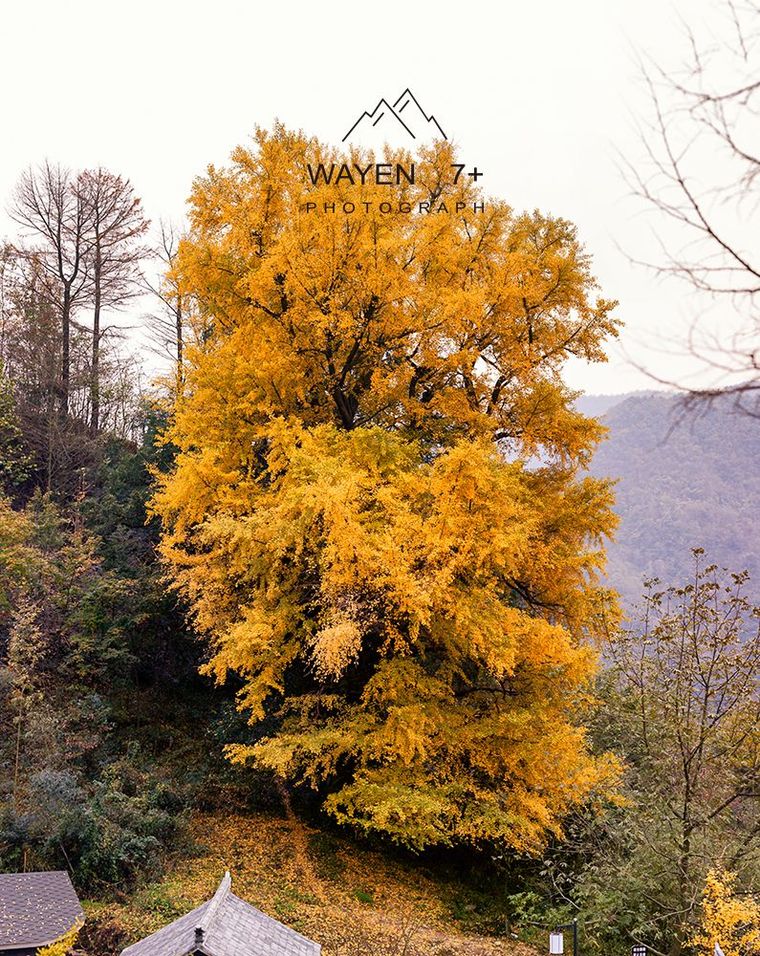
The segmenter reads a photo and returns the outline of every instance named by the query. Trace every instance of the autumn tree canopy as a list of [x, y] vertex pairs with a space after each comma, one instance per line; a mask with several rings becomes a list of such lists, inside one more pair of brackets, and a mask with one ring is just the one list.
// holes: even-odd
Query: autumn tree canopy
[[[415, 183], [310, 182], [307, 163], [374, 163], [372, 155], [346, 155], [279, 127], [234, 152], [232, 165], [197, 180], [191, 196], [190, 232], [179, 248], [173, 277], [195, 309], [197, 345], [185, 349], [186, 377], [168, 437], [179, 449], [173, 473], [161, 480], [153, 506], [164, 522], [163, 553], [212, 645], [208, 671], [222, 682], [231, 672], [243, 680], [239, 700], [259, 732], [253, 744], [230, 743], [229, 755], [317, 789], [334, 818], [410, 845], [498, 842], [531, 852], [560, 827], [561, 816], [604, 784], [611, 765], [591, 755], [575, 716], [595, 666], [594, 644], [615, 610], [597, 575], [603, 563], [603, 539], [614, 527], [609, 485], [581, 473], [604, 429], [577, 412], [561, 375], [568, 358], [604, 361], [603, 341], [617, 332], [612, 301], [597, 297], [589, 261], [570, 222], [483, 197], [470, 178], [452, 182], [453, 149], [445, 142], [416, 155]], [[332, 203], [354, 202], [356, 214], [322, 210]], [[416, 204], [423, 200], [447, 211], [418, 214]], [[384, 161], [409, 163], [411, 156], [389, 153]], [[381, 213], [379, 203], [392, 200], [394, 212]]]

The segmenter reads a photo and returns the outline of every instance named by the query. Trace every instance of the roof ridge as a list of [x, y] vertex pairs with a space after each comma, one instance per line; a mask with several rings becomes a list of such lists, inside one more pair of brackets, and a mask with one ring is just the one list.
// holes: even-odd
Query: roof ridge
[[299, 938], [312, 945], [317, 945], [314, 940], [297, 931], [291, 926], [283, 923], [261, 909], [250, 903], [233, 893], [229, 893], [230, 897], [248, 910], [252, 910], [261, 916], [268, 922], [274, 923], [286, 929], [288, 933]]
[[227, 870], [214, 896], [210, 902], [195, 931], [205, 934], [211, 927], [220, 909], [230, 892], [231, 888], [231, 876], [229, 870]]
[[61, 870], [42, 870], [19, 872], [6, 872], [0, 873], [0, 877], [8, 877], [17, 878], [46, 876], [64, 874], [70, 879], [70, 875], [68, 870], [63, 869]]

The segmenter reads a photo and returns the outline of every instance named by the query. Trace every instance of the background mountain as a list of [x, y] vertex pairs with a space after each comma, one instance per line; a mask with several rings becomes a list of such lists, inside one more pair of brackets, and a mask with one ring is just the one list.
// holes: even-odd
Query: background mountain
[[611, 432], [596, 453], [591, 466], [592, 474], [618, 478], [616, 510], [622, 519], [616, 540], [609, 548], [609, 573], [612, 584], [620, 591], [627, 605], [639, 599], [644, 578], [656, 576], [666, 584], [682, 584], [692, 572], [691, 547], [703, 547], [710, 561], [735, 571], [750, 570], [750, 591], [756, 599], [760, 593], [760, 421], [735, 412], [730, 399], [722, 399], [697, 413], [684, 415], [677, 397], [667, 393], [642, 392], [616, 396], [584, 396], [577, 404], [583, 412], [601, 417]]

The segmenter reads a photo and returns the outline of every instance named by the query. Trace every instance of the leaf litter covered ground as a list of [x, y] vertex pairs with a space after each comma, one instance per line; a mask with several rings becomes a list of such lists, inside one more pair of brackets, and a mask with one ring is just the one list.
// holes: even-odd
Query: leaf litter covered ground
[[292, 815], [278, 817], [268, 814], [218, 814], [197, 814], [190, 823], [190, 835], [196, 846], [195, 853], [170, 861], [165, 879], [142, 889], [120, 903], [88, 904], [87, 951], [94, 956], [118, 953], [123, 945], [144, 937], [211, 897], [227, 868], [232, 872], [234, 892], [266, 913], [322, 944], [324, 956], [501, 956], [534, 956], [535, 950], [512, 940], [465, 931], [467, 904], [455, 899], [455, 892], [409, 864], [343, 842], [327, 832], [310, 828]]

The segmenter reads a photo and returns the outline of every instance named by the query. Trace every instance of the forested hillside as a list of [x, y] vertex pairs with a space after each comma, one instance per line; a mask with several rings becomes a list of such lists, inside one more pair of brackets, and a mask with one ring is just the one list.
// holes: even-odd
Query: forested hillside
[[[680, 421], [674, 397], [646, 394], [575, 399], [560, 372], [571, 355], [599, 362], [617, 326], [614, 301], [602, 299], [572, 223], [548, 215], [516, 213], [505, 203], [469, 231], [422, 216], [411, 229], [390, 217], [345, 232], [293, 213], [301, 183], [292, 157], [320, 146], [279, 126], [236, 155], [237, 166], [195, 181], [187, 230], [160, 229], [152, 241], [130, 182], [103, 169], [80, 173], [46, 163], [22, 176], [13, 205], [20, 232], [0, 248], [0, 872], [68, 870], [88, 915], [74, 953], [112, 956], [207, 898], [227, 866], [246, 899], [324, 944], [325, 956], [439, 956], [545, 951], [547, 930], [578, 917], [585, 953], [617, 953], [644, 937], [656, 953], [697, 951], [688, 941], [708, 923], [703, 898], [738, 913], [736, 896], [760, 884], [760, 753], [743, 729], [759, 721], [760, 634], [741, 585], [705, 567], [713, 559], [735, 571], [754, 564], [760, 426], [722, 402]], [[151, 293], [150, 343], [172, 360], [165, 376], [146, 389], [129, 342], [119, 337], [113, 308]], [[671, 589], [621, 628], [615, 593], [597, 578], [617, 510], [623, 521], [610, 553], [611, 583], [632, 600], [642, 578], [656, 572]], [[260, 184], [270, 178], [291, 183], [280, 204]], [[148, 284], [144, 264], [159, 259], [166, 276]], [[683, 759], [683, 747], [699, 749], [701, 764]], [[448, 145], [434, 162], [451, 167]], [[105, 193], [112, 220], [97, 213]]]
[[622, 396], [586, 396], [578, 403], [583, 412], [601, 415], [610, 435], [599, 447], [590, 465], [593, 475], [617, 477], [615, 509], [622, 520], [614, 541], [608, 548], [610, 581], [630, 604], [640, 598], [643, 580], [657, 576], [666, 586], [688, 578], [691, 567], [690, 548], [703, 547], [712, 562], [737, 571], [747, 569], [751, 574], [750, 592], [757, 594], [760, 581], [760, 430], [757, 419], [737, 411], [730, 396], [686, 413], [678, 397], [661, 393], [639, 393]]

